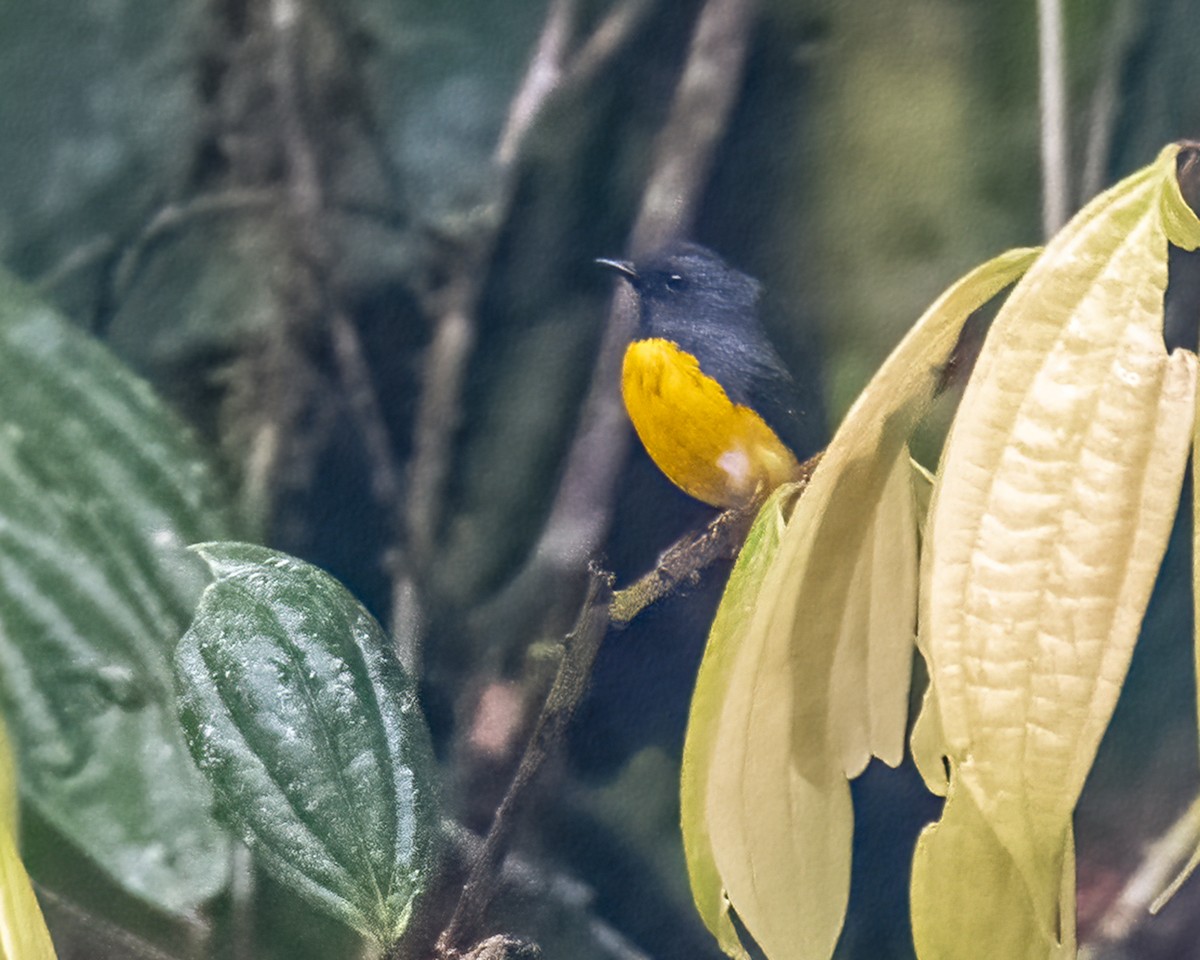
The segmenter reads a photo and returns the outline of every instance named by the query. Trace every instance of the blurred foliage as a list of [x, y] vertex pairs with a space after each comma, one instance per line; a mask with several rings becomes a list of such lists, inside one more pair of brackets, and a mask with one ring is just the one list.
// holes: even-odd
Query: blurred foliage
[[130, 893], [170, 913], [190, 912], [225, 886], [228, 869], [228, 839], [209, 816], [210, 795], [191, 764], [174, 716], [170, 654], [203, 584], [203, 568], [184, 548], [197, 538], [231, 535], [234, 525], [226, 490], [188, 430], [105, 348], [40, 301], [10, 276], [0, 271], [0, 349], [7, 367], [0, 389], [0, 697], [20, 758], [20, 781], [23, 797]]
[[[534, 703], [546, 676], [540, 632], [503, 645], [505, 600], [546, 519], [601, 337], [607, 283], [589, 259], [621, 253], [700, 2], [652, 2], [600, 70], [551, 98], [507, 174], [492, 159], [548, 4], [463, 0], [49, 0], [0, 7], [0, 261], [107, 343], [210, 441], [272, 545], [330, 569], [385, 622], [391, 613], [396, 526], [374, 485], [375, 464], [331, 330], [339, 312], [356, 331], [399, 474], [409, 465], [427, 352], [448, 297], [468, 278], [477, 285], [475, 340], [456, 422], [445, 422], [451, 456], [432, 550], [416, 571], [425, 637], [424, 701], [449, 782], [479, 786], [454, 796], [457, 815], [477, 826], [502, 788], [522, 722], [492, 754], [470, 745], [477, 695], [503, 679]], [[948, 280], [1001, 249], [1040, 239], [1035, 11], [978, 0], [763, 0], [742, 92], [702, 201], [695, 237], [763, 280], [772, 300], [766, 321], [784, 355], [809, 386], [808, 408], [835, 421], [901, 335]], [[554, 830], [525, 840], [546, 870], [509, 891], [502, 910], [555, 956], [630, 956], [604, 942], [663, 958], [716, 956], [681, 883], [654, 880], [677, 800], [650, 757], [679, 757], [686, 704], [721, 577], [711, 575], [608, 641], [564, 771]], [[1150, 160], [1164, 141], [1200, 134], [1197, 0], [1066, 4], [1074, 172], [1080, 198]], [[1129, 783], [1169, 764], [1185, 735], [1160, 726], [1152, 691], [1186, 687], [1191, 669], [1174, 657], [1191, 621], [1168, 562], [1150, 623], [1162, 656], [1138, 660], [1081, 814], [1105, 869], [1080, 861], [1081, 880], [1126, 869], [1141, 840], [1170, 819], [1193, 775], [1129, 813]], [[220, 897], [196, 926], [151, 915], [76, 862], [80, 854], [35, 817], [24, 825], [30, 871], [53, 891], [74, 873], [71, 895], [94, 917], [136, 930], [175, 953], [199, 952], [237, 927], [234, 902]], [[675, 536], [705, 519], [635, 451], [622, 476], [604, 553], [622, 579], [643, 571]], [[301, 957], [346, 952], [349, 938], [262, 878], [255, 955]], [[864, 812], [900, 796], [895, 845], [879, 875], [911, 857], [913, 826], [930, 812], [909, 789], [869, 776], [854, 800]], [[860, 909], [856, 887], [842, 950], [907, 956], [905, 920]], [[70, 904], [47, 907], [64, 956], [125, 949]], [[574, 35], [585, 38], [616, 4], [580, 0]], [[580, 834], [600, 823], [615, 842], [581, 851]], [[671, 922], [646, 921], [647, 901]]]

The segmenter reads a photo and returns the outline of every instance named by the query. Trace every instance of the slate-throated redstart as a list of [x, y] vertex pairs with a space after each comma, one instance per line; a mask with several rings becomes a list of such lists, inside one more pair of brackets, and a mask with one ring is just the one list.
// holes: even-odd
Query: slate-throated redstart
[[759, 282], [725, 263], [717, 254], [697, 244], [677, 242], [633, 261], [600, 259], [596, 262], [618, 272], [634, 289], [638, 304], [638, 328], [623, 357], [622, 382], [623, 400], [636, 431], [652, 460], [674, 484], [695, 498], [717, 507], [743, 506], [796, 476], [811, 430], [801, 419], [796, 384], [767, 337], [758, 316]]

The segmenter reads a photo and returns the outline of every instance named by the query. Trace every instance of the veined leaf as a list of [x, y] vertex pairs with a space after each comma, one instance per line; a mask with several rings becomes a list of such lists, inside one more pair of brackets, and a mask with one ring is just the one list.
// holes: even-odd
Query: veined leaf
[[[1119, 692], [1175, 513], [1194, 419], [1196, 357], [1181, 350], [1168, 358], [1161, 338], [1168, 241], [1193, 249], [1200, 243], [1200, 224], [1179, 195], [1173, 146], [1152, 165], [1093, 201], [1053, 241], [1005, 303], [988, 337], [955, 419], [935, 489], [928, 544], [929, 588], [921, 605], [932, 678], [952, 774], [950, 798], [942, 823], [925, 833], [914, 868], [914, 917], [974, 931], [955, 940], [928, 938], [923, 960], [975, 956], [980, 938], [993, 935], [996, 902], [1028, 902], [1044, 957], [1070, 947], [1074, 898], [1064, 914], [1063, 893], [1071, 864], [1071, 814]], [[948, 888], [959, 881], [934, 869], [991, 842], [970, 835], [981, 823], [991, 830], [1015, 869], [987, 874], [996, 883], [1023, 879], [1023, 893], [973, 883], [952, 897]], [[968, 797], [980, 816], [964, 817], [954, 809]]]
[[781, 533], [779, 499], [769, 499], [732, 579], [710, 637], [693, 701], [685, 750], [682, 793], [685, 843], [694, 893], [702, 916], [729, 955], [744, 956], [727, 913], [730, 905], [771, 960], [830, 957], [843, 920], [849, 888], [852, 815], [847, 777], [859, 773], [873, 754], [895, 764], [902, 754], [911, 650], [916, 620], [916, 522], [906, 438], [931, 401], [966, 316], [1019, 276], [1037, 252], [1016, 250], [984, 265], [951, 287], [914, 327], [851, 409]]
[[386, 943], [400, 936], [429, 873], [436, 830], [433, 759], [414, 684], [391, 654], [388, 639], [377, 623], [337, 581], [314, 567], [266, 548], [234, 543], [210, 543], [197, 548], [217, 578], [203, 594], [194, 622], [176, 650], [181, 717], [195, 759], [216, 790], [220, 814], [237, 830], [266, 869], [301, 894], [364, 934]]
[[221, 889], [227, 874], [227, 839], [209, 815], [210, 792], [190, 761], [175, 719], [170, 656], [203, 583], [204, 569], [184, 548], [190, 540], [228, 535], [231, 524], [219, 487], [185, 428], [99, 344], [64, 320], [0, 272], [0, 567], [0, 701], [19, 749], [22, 792], [50, 821], [128, 890], [169, 911], [188, 911]]

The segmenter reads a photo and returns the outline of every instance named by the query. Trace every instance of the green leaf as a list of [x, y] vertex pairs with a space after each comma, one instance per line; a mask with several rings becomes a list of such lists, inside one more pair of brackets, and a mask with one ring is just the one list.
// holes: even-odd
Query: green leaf
[[[949, 799], [942, 822], [926, 832], [914, 863], [913, 913], [932, 929], [943, 923], [971, 933], [952, 939], [927, 936], [923, 960], [974, 956], [1000, 920], [997, 904], [1028, 904], [1026, 923], [1039, 930], [1040, 958], [1072, 949], [1073, 897], [1063, 900], [1072, 868], [1071, 815], [1117, 699], [1178, 505], [1195, 408], [1196, 357], [1182, 350], [1168, 356], [1161, 339], [1168, 239], [1193, 247], [1200, 241], [1200, 224], [1179, 197], [1173, 146], [1157, 162], [1096, 199], [1056, 237], [1005, 303], [988, 337], [955, 419], [935, 489], [927, 548], [929, 571], [921, 612], [944, 749], [952, 768]], [[941, 867], [999, 843], [1013, 868], [989, 873], [952, 897], [944, 895], [953, 878], [935, 876]], [[980, 815], [967, 817], [958, 807], [970, 803]], [[976, 828], [995, 832], [993, 840], [973, 836]]]
[[129, 0], [123, 3], [83, 4], [73, 0], [47, 0], [36, 4], [0, 3], [0, 120], [0, 170], [0, 258], [27, 277], [52, 271], [70, 257], [93, 263], [86, 287], [69, 290], [72, 301], [93, 310], [103, 261], [116, 239], [134, 231], [163, 197], [174, 195], [188, 176], [200, 124], [195, 81], [195, 47], [205, 12], [185, 0]]
[[204, 568], [184, 547], [192, 539], [225, 535], [231, 526], [220, 488], [187, 431], [105, 349], [39, 302], [6, 274], [0, 273], [0, 561], [0, 699], [19, 751], [22, 791], [44, 816], [130, 892], [170, 911], [189, 911], [222, 888], [227, 874], [228, 841], [209, 815], [209, 791], [191, 762], [176, 723], [170, 656], [204, 580]]
[[175, 656], [180, 714], [194, 757], [216, 790], [222, 815], [246, 841], [266, 869], [314, 903], [376, 941], [391, 942], [406, 928], [413, 902], [429, 877], [436, 831], [433, 759], [415, 688], [392, 655], [386, 634], [339, 582], [310, 565], [259, 546], [214, 542], [197, 548], [215, 575]]
[[730, 906], [771, 960], [830, 957], [843, 921], [849, 889], [852, 815], [847, 777], [859, 773], [873, 754], [896, 764], [902, 753], [911, 652], [916, 625], [917, 521], [907, 437], [933, 398], [965, 317], [1021, 274], [1036, 252], [1016, 250], [997, 258], [957, 282], [933, 305], [891, 356], [848, 414], [785, 525], [779, 497], [764, 505], [715, 620], [694, 696], [685, 747], [682, 792], [684, 837], [694, 895], [704, 920], [730, 956], [745, 956], [729, 917]]

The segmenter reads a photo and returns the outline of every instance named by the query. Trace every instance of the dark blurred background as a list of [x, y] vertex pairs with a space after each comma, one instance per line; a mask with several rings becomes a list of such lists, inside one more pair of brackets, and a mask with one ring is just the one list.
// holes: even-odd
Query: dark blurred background
[[[419, 657], [423, 697], [446, 773], [448, 811], [469, 829], [486, 830], [581, 595], [584, 554], [594, 552], [623, 584], [652, 566], [660, 551], [712, 512], [674, 491], [622, 430], [603, 435], [611, 483], [584, 476], [594, 499], [579, 509], [566, 494], [594, 411], [585, 401], [602, 353], [612, 280], [590, 264], [596, 256], [623, 256], [671, 113], [701, 3], [696, 0], [48, 0], [0, 4], [0, 261], [107, 342], [211, 443], [268, 543], [307, 558], [340, 577]], [[737, 5], [749, 46], [739, 67], [722, 80], [733, 96], [688, 197], [689, 234], [764, 281], [767, 326], [806, 393], [801, 400], [818, 434], [826, 434], [906, 328], [949, 281], [1003, 248], [1040, 242], [1037, 19], [1034, 5], [989, 0], [767, 0]], [[566, 753], [531, 799], [510, 891], [492, 926], [539, 940], [549, 957], [718, 957], [690, 902], [678, 835], [678, 765], [688, 696], [727, 566], [714, 568], [606, 641]], [[1080, 916], [1086, 936], [1138, 861], [1144, 846], [1179, 815], [1197, 788], [1188, 529], [1178, 529], [1125, 695], [1079, 813]], [[1149, 161], [1165, 141], [1200, 136], [1200, 1], [1073, 0], [1065, 4], [1071, 206]], [[855, 786], [860, 827], [851, 913], [839, 956], [881, 958], [911, 956], [906, 916], [907, 863], [918, 828], [938, 807], [910, 770], [872, 770]], [[330, 957], [350, 942], [264, 879], [258, 951], [262, 956]], [[1191, 888], [1112, 956], [1196, 957], [1196, 891]], [[516, 99], [541, 36], [544, 61], [560, 70], [557, 87], [524, 113]], [[83, 881], [63, 852], [35, 848], [30, 866], [42, 881], [70, 892]], [[95, 955], [95, 935], [59, 913], [67, 955]], [[1176, 294], [1172, 324], [1194, 342], [1195, 295]], [[918, 453], [933, 467], [940, 427], [935, 422]], [[159, 937], [161, 923], [110, 911]], [[556, 20], [560, 45], [545, 56], [548, 22]]]

